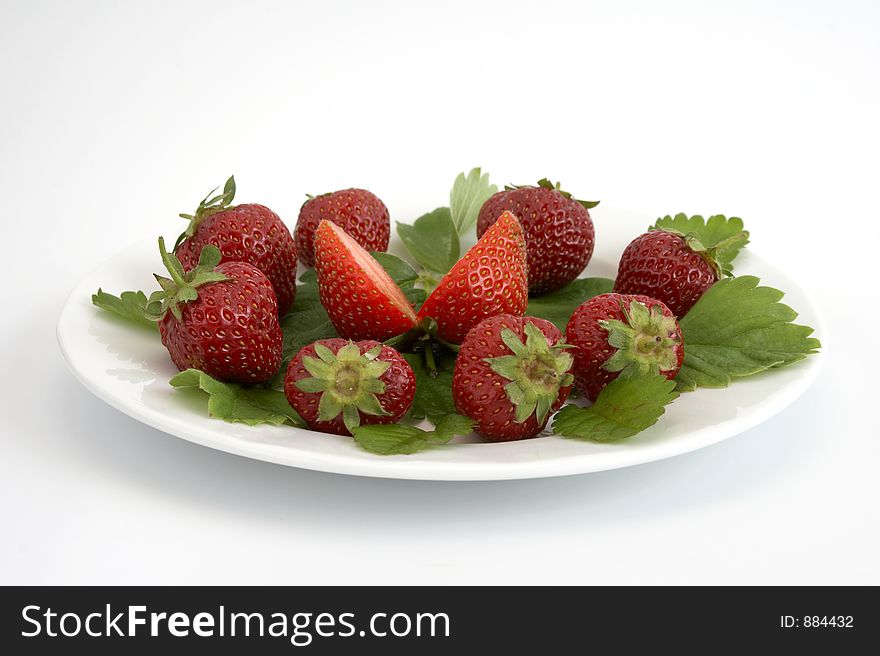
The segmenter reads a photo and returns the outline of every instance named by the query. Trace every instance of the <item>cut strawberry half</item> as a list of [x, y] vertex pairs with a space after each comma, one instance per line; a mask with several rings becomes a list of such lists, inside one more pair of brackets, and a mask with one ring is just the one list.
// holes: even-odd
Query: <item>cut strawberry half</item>
[[373, 340], [382, 341], [406, 332], [414, 326], [416, 319], [415, 311], [399, 287], [378, 262], [355, 240], [333, 222], [322, 220], [315, 234], [315, 267], [317, 275], [320, 300], [340, 337], [352, 340]]
[[470, 329], [486, 318], [502, 314], [523, 315], [528, 305], [526, 251], [523, 229], [517, 218], [506, 210], [470, 250], [463, 256], [443, 278], [419, 311], [418, 321], [431, 316], [437, 323], [437, 336], [444, 341], [460, 345]]

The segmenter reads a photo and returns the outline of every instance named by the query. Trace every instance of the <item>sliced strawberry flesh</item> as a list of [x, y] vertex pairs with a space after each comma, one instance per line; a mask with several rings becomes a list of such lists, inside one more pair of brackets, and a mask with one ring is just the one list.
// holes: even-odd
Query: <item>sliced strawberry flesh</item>
[[416, 315], [412, 306], [400, 288], [375, 258], [341, 228], [333, 222], [327, 221], [328, 226], [342, 245], [348, 252], [354, 262], [375, 285], [379, 292], [383, 294], [394, 306], [415, 323]]

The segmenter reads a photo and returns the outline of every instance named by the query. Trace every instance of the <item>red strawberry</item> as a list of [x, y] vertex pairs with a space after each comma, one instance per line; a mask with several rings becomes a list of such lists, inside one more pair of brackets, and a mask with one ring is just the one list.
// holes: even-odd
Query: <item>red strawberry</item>
[[432, 317], [438, 323], [438, 337], [453, 344], [460, 344], [471, 328], [485, 318], [502, 314], [523, 315], [528, 304], [525, 242], [521, 225], [514, 215], [505, 210], [494, 224], [442, 279], [419, 311], [418, 318]]
[[320, 223], [315, 238], [316, 269], [320, 299], [339, 335], [347, 339], [373, 339], [381, 341], [402, 334], [413, 327], [416, 317], [412, 306], [395, 282], [372, 256], [338, 225], [326, 220]]
[[353, 428], [359, 425], [395, 423], [403, 417], [412, 405], [416, 386], [415, 375], [406, 360], [395, 349], [370, 340], [355, 342], [335, 338], [319, 341], [302, 348], [290, 362], [285, 378], [285, 394], [290, 404], [314, 430], [349, 436]]
[[361, 189], [347, 189], [312, 197], [306, 201], [301, 208], [294, 233], [296, 245], [300, 260], [305, 266], [314, 266], [315, 260], [313, 243], [318, 226], [322, 220], [328, 220], [338, 225], [368, 251], [387, 251], [390, 234], [390, 219], [388, 209], [380, 199], [369, 191]]
[[273, 377], [280, 367], [282, 355], [282, 335], [279, 323], [276, 297], [269, 279], [258, 269], [244, 262], [221, 262], [221, 252], [212, 245], [206, 246], [196, 267], [186, 273], [177, 257], [166, 252], [164, 240], [159, 238], [160, 253], [172, 278], [156, 277], [162, 288], [151, 296], [146, 308], [148, 315], [159, 322], [160, 336], [174, 363], [181, 370], [196, 368], [219, 380], [240, 383], [262, 383]]
[[572, 357], [564, 348], [561, 332], [551, 322], [538, 318], [504, 314], [485, 319], [471, 330], [462, 344], [453, 375], [453, 396], [458, 412], [474, 420], [478, 432], [491, 441], [505, 441], [533, 437], [543, 429], [548, 419], [567, 399], [573, 380], [569, 371], [572, 365]]
[[681, 368], [684, 355], [681, 331], [674, 315], [662, 302], [645, 296], [607, 293], [595, 297], [581, 304], [573, 313], [566, 328], [566, 341], [573, 346], [574, 365], [572, 369], [577, 387], [585, 397], [594, 402], [601, 389], [625, 370], [644, 372], [655, 370], [672, 380]]
[[569, 193], [561, 191], [558, 184], [554, 185], [544, 178], [535, 186], [510, 187], [493, 195], [483, 205], [478, 216], [477, 235], [482, 236], [505, 210], [512, 212], [519, 218], [523, 228], [527, 247], [529, 292], [536, 295], [559, 289], [579, 276], [590, 260], [594, 246], [594, 227], [587, 208], [593, 207], [598, 203], [574, 200]]
[[721, 276], [720, 269], [705, 253], [691, 248], [684, 236], [660, 230], [653, 230], [636, 238], [625, 249], [620, 261], [614, 291], [627, 294], [644, 294], [662, 301], [678, 316], [684, 316], [697, 301]]
[[175, 253], [186, 270], [194, 268], [205, 245], [210, 244], [220, 249], [223, 263], [237, 261], [249, 263], [263, 272], [270, 281], [276, 294], [280, 315], [286, 314], [295, 300], [297, 262], [295, 245], [288, 229], [276, 213], [263, 205], [255, 204], [230, 205], [235, 195], [234, 177], [230, 177], [227, 181], [222, 194], [202, 200], [194, 215], [179, 215], [191, 221], [188, 227], [180, 237], [175, 248]]

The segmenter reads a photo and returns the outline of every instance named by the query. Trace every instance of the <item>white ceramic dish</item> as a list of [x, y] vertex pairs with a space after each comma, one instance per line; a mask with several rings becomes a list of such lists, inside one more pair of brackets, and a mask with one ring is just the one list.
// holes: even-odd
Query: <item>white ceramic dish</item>
[[[682, 395], [653, 427], [633, 438], [615, 444], [595, 444], [550, 436], [510, 443], [490, 444], [465, 441], [407, 456], [375, 456], [360, 449], [348, 438], [287, 427], [251, 427], [209, 419], [203, 399], [173, 390], [167, 382], [176, 370], [155, 334], [125, 324], [91, 305], [90, 296], [100, 286], [115, 293], [127, 289], [154, 289], [152, 274], [159, 262], [154, 242], [147, 242], [127, 248], [90, 273], [76, 286], [62, 311], [57, 330], [61, 350], [72, 371], [87, 388], [116, 409], [150, 426], [195, 443], [239, 455], [295, 467], [353, 475], [426, 480], [490, 480], [544, 477], [596, 472], [649, 462], [693, 451], [741, 433], [782, 411], [808, 388], [821, 367], [822, 353], [792, 366], [738, 381], [726, 389], [698, 391]], [[614, 277], [618, 255], [627, 242], [653, 222], [651, 217], [603, 208], [596, 210], [598, 250], [584, 275]], [[800, 313], [799, 322], [813, 326], [826, 348], [828, 335], [816, 306], [795, 281], [746, 248], [737, 261], [737, 272], [758, 275], [764, 283], [787, 291], [785, 301]]]

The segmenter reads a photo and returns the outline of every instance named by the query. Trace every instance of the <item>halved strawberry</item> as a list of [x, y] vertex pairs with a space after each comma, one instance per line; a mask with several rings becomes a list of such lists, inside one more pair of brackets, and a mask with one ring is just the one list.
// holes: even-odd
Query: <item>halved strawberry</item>
[[510, 211], [504, 211], [497, 220], [443, 278], [418, 312], [418, 321], [431, 316], [437, 323], [437, 334], [442, 340], [461, 345], [469, 330], [485, 318], [502, 314], [524, 315], [528, 302], [528, 289], [525, 240], [523, 230], [517, 218]]
[[383, 268], [359, 243], [336, 224], [327, 220], [321, 220], [315, 235], [315, 267], [317, 275], [320, 300], [340, 337], [352, 340], [370, 340], [383, 341], [411, 330], [416, 321], [415, 311], [401, 290]]

